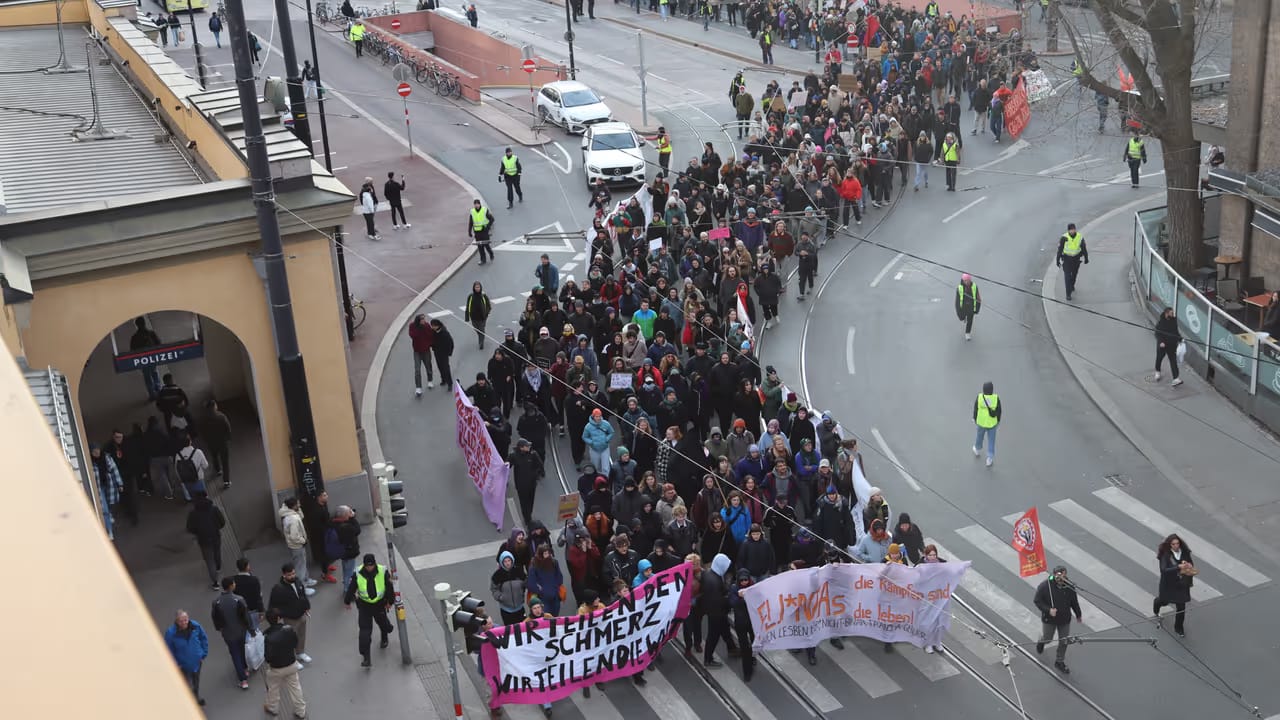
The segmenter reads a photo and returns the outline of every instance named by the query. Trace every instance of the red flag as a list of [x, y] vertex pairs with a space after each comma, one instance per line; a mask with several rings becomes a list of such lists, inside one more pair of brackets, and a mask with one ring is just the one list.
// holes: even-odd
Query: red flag
[[868, 19], [863, 45], [870, 48], [875, 37], [880, 27], [880, 23], [877, 16], [873, 14]]
[[1037, 575], [1047, 570], [1047, 563], [1040, 528], [1037, 509], [1033, 507], [1022, 515], [1014, 525], [1011, 544], [1018, 553], [1020, 558], [1020, 575], [1024, 577]]
[[1005, 128], [1009, 135], [1016, 138], [1024, 131], [1029, 121], [1031, 112], [1026, 90], [1026, 82], [1020, 82], [1017, 88], [1004, 102], [1003, 110], [1005, 121]]

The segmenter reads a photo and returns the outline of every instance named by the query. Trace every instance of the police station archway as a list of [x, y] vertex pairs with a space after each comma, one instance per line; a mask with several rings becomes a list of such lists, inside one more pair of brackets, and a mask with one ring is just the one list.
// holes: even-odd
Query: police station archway
[[[223, 550], [235, 551], [270, 541], [274, 532], [273, 497], [260, 418], [255, 366], [244, 345], [230, 329], [209, 318], [186, 311], [166, 310], [124, 320], [98, 342], [85, 361], [77, 392], [79, 411], [86, 443], [105, 444], [117, 428], [128, 436], [135, 425], [146, 429], [150, 417], [164, 425], [164, 415], [149, 396], [148, 372], [171, 375], [189, 398], [189, 413], [196, 429], [196, 443], [213, 461], [207, 442], [209, 412], [208, 401], [215, 398], [232, 425], [228, 468], [233, 487], [224, 490], [222, 479], [210, 472], [206, 482], [209, 493], [227, 516]], [[116, 517], [116, 542], [123, 560], [134, 570], [190, 561], [184, 529], [187, 509], [180, 495], [174, 500], [164, 500], [164, 485], [158, 478], [142, 479], [141, 474], [148, 469], [147, 454], [154, 444], [143, 439], [138, 457], [121, 474], [130, 475], [125, 484], [138, 487], [124, 498]], [[130, 502], [135, 503], [140, 525], [133, 527]], [[155, 494], [147, 498], [136, 491], [150, 486]], [[136, 322], [141, 322], [146, 332], [139, 334]], [[224, 558], [225, 567], [235, 559]]]

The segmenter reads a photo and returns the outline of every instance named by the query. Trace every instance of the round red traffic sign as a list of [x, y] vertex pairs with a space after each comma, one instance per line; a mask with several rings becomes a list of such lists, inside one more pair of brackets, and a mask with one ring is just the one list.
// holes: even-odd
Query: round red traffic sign
[[394, 31], [400, 29], [401, 25], [401, 21], [398, 19], [393, 19], [391, 22], [391, 27]]
[[412, 87], [406, 82], [401, 82], [397, 87], [397, 93], [402, 97], [406, 98], [410, 95], [412, 91]]
[[524, 71], [531, 74], [535, 72], [536, 68], [536, 62], [532, 59], [524, 59], [521, 66]]

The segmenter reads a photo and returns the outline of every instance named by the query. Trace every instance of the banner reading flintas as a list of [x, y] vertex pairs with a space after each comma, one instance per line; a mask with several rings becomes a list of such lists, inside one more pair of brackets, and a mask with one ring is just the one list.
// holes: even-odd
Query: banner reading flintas
[[953, 591], [970, 565], [966, 560], [910, 567], [896, 564], [841, 564], [784, 572], [748, 588], [744, 597], [752, 613], [752, 622], [756, 635], [754, 647], [758, 650], [807, 649], [828, 638], [855, 636], [868, 637], [884, 642], [905, 642], [921, 647], [938, 644], [950, 625], [949, 605]]

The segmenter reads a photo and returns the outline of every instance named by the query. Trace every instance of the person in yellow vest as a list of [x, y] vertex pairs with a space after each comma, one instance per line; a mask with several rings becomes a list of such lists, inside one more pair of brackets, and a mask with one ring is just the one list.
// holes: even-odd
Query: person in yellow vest
[[939, 13], [939, 7], [937, 2], [932, 0], [926, 4], [925, 11], [926, 17], [932, 20], [937, 20]]
[[954, 133], [948, 132], [945, 137], [941, 147], [941, 157], [946, 168], [946, 177], [947, 191], [955, 191], [960, 153], [959, 143]]
[[362, 660], [361, 667], [372, 667], [370, 658], [372, 628], [375, 621], [381, 631], [380, 649], [389, 645], [389, 635], [395, 629], [386, 614], [393, 604], [394, 590], [388, 568], [377, 563], [374, 554], [364, 554], [362, 567], [351, 576], [344, 598], [344, 604], [348, 611], [354, 601], [357, 607], [359, 632], [358, 647]]
[[964, 273], [957, 288], [955, 307], [958, 318], [965, 323], [965, 341], [970, 340], [974, 317], [979, 313], [981, 304], [981, 296], [970, 274]]
[[973, 419], [977, 428], [975, 441], [972, 450], [975, 457], [981, 456], [984, 437], [986, 441], [986, 464], [989, 468], [994, 462], [997, 428], [1002, 416], [1002, 405], [991, 381], [986, 381], [983, 386], [982, 391], [975, 400]]
[[658, 160], [664, 175], [669, 173], [669, 166], [673, 148], [672, 147], [669, 136], [665, 128], [660, 126], [654, 139], [655, 145], [658, 155]]
[[480, 265], [486, 265], [486, 252], [489, 260], [496, 260], [491, 246], [490, 233], [494, 219], [491, 213], [478, 198], [473, 201], [473, 208], [469, 211], [467, 228], [468, 236], [473, 238], [479, 249]]
[[1060, 237], [1056, 259], [1057, 266], [1063, 269], [1066, 294], [1066, 299], [1070, 301], [1074, 291], [1077, 276], [1081, 262], [1088, 264], [1088, 253], [1084, 238], [1077, 230], [1074, 222], [1067, 225], [1067, 232]]
[[500, 160], [499, 173], [499, 182], [505, 182], [507, 190], [508, 210], [513, 207], [514, 196], [518, 196], [521, 203], [523, 202], [523, 196], [520, 184], [522, 169], [519, 159], [513, 155], [512, 147], [507, 147], [504, 154]]
[[1131, 182], [1131, 188], [1139, 188], [1139, 172], [1140, 166], [1148, 161], [1145, 144], [1141, 138], [1138, 129], [1134, 128], [1131, 132], [1131, 136], [1126, 143], [1123, 158], [1127, 163], [1130, 170]]
[[766, 65], [770, 65], [774, 64], [772, 51], [773, 43], [773, 30], [772, 25], [766, 25], [759, 37], [758, 43], [762, 53], [762, 64]]
[[355, 48], [356, 57], [361, 57], [364, 38], [366, 33], [366, 29], [361, 19], [356, 18], [351, 26], [349, 30], [349, 37]]
[[1047, 21], [1049, 10], [1050, 4], [1050, 0], [1040, 0], [1040, 10], [1041, 8], [1040, 20], [1043, 22]]

